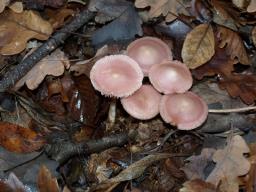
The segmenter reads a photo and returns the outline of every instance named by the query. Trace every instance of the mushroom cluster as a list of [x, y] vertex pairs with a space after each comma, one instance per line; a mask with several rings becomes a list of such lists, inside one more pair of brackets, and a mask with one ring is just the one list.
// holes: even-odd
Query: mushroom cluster
[[[160, 113], [161, 116], [164, 121], [173, 125], [182, 130], [190, 130], [198, 127], [204, 123], [207, 118], [208, 112], [208, 107], [204, 100], [194, 93], [187, 91], [191, 88], [193, 81], [192, 75], [186, 65], [181, 62], [172, 59], [172, 53], [168, 45], [158, 38], [152, 37], [144, 37], [134, 41], [128, 46], [126, 55], [114, 55], [106, 56], [98, 60], [94, 65], [90, 73], [90, 77], [92, 84], [96, 90], [100, 91], [102, 95], [120, 98], [122, 105], [126, 112], [135, 118], [143, 120], [151, 119]], [[148, 77], [151, 85], [142, 83], [144, 77]]]

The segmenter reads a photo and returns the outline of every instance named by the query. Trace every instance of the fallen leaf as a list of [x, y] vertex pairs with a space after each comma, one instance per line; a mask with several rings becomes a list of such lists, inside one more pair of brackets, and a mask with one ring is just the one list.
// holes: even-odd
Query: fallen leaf
[[216, 166], [207, 178], [206, 181], [211, 183], [215, 185], [216, 186], [220, 183], [225, 185], [225, 190], [228, 192], [234, 192], [239, 190], [238, 182], [237, 181], [239, 176], [240, 176], [244, 175], [248, 173], [250, 169], [250, 163], [244, 156], [245, 153], [249, 153], [250, 152], [249, 148], [244, 140], [241, 136], [235, 134], [227, 144], [227, 146], [223, 149], [217, 150], [214, 154], [212, 159], [216, 162]]
[[47, 21], [42, 19], [39, 14], [33, 11], [24, 11], [21, 13], [15, 13], [9, 10], [6, 10], [1, 14], [0, 19], [0, 54], [5, 55], [10, 55], [17, 54], [24, 50], [26, 46], [27, 41], [33, 38], [41, 40], [46, 40], [51, 34], [53, 30], [51, 24]]
[[8, 7], [13, 11], [17, 13], [22, 13], [23, 11], [23, 6], [22, 2], [16, 1], [18, 2], [15, 2], [11, 3]]
[[180, 14], [189, 15], [187, 10], [186, 9], [187, 5], [181, 0], [136, 0], [135, 2], [135, 6], [138, 8], [143, 8], [150, 7], [149, 13], [149, 17], [151, 18], [158, 17], [162, 15], [165, 17], [166, 22], [170, 22], [176, 19], [176, 16]]
[[205, 24], [201, 24], [193, 29], [192, 31], [187, 34], [182, 50], [182, 57], [183, 61], [190, 69], [194, 69], [204, 64], [211, 59], [215, 52], [215, 43], [213, 31], [211, 25]]
[[256, 47], [256, 27], [253, 27], [252, 34], [252, 38], [254, 46]]
[[0, 0], [0, 13], [2, 13], [4, 11], [5, 7], [9, 5], [10, 1], [11, 0]]
[[44, 6], [48, 6], [54, 8], [58, 8], [65, 4], [66, 1], [64, 0], [23, 0], [23, 1], [25, 4], [27, 9], [42, 9], [40, 10], [44, 9]]
[[209, 164], [212, 160], [212, 157], [214, 153], [216, 150], [211, 148], [204, 148], [201, 152], [201, 154], [196, 156], [194, 155], [186, 159], [186, 161], [188, 161], [182, 169], [185, 173], [188, 179], [190, 180], [199, 179], [204, 180], [206, 176], [205, 175], [205, 169]]
[[10, 172], [8, 179], [6, 180], [1, 180], [0, 183], [0, 192], [26, 192], [28, 188], [24, 186], [24, 184], [17, 178], [15, 174], [11, 173]]
[[39, 135], [31, 129], [22, 127], [17, 125], [6, 122], [0, 122], [0, 144], [9, 151], [21, 153], [27, 153], [32, 152], [41, 148], [45, 143], [45, 141], [42, 136]]
[[57, 29], [63, 26], [68, 17], [72, 16], [74, 13], [75, 12], [71, 9], [63, 8], [61, 9], [60, 9], [56, 11], [57, 10], [48, 9], [46, 10], [47, 12], [48, 17], [50, 18], [49, 21], [55, 30], [56, 29]]
[[57, 49], [48, 56], [47, 56], [37, 63], [25, 76], [16, 83], [15, 88], [15, 89], [19, 89], [21, 87], [26, 83], [27, 87], [32, 90], [36, 89], [43, 80], [44, 80], [45, 76], [50, 75], [55, 76], [59, 76], [63, 74], [66, 68], [69, 68], [70, 64], [69, 61], [65, 55], [64, 52], [59, 49]]
[[247, 12], [252, 13], [250, 12], [255, 12], [256, 10], [256, 0], [250, 0], [250, 3], [247, 8]]
[[56, 178], [54, 178], [46, 166], [42, 165], [39, 171], [39, 172], [37, 180], [38, 187], [40, 192], [60, 192], [59, 186]]
[[243, 9], [245, 6], [247, 2], [246, 0], [232, 0], [232, 3], [237, 7], [241, 9]]
[[218, 192], [213, 184], [209, 183], [199, 179], [195, 179], [195, 180], [188, 181], [183, 184], [183, 188], [180, 189], [179, 192]]
[[137, 12], [134, 7], [130, 6], [117, 18], [108, 24], [97, 30], [93, 33], [92, 38], [92, 44], [96, 47], [100, 47], [106, 44], [121, 41], [127, 41], [135, 38], [135, 35], [140, 35], [140, 37], [143, 33], [141, 26], [142, 22]]
[[240, 36], [235, 32], [227, 28], [218, 26], [218, 33], [217, 35], [220, 40], [220, 42], [219, 47], [222, 48], [226, 47], [227, 54], [231, 56], [231, 59], [235, 59], [237, 58], [240, 63], [247, 65], [250, 63], [245, 47], [243, 42]]

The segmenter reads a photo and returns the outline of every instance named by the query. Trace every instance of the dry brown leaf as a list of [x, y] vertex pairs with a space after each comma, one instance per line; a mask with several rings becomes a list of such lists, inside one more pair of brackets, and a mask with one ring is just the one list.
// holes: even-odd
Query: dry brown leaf
[[218, 26], [218, 35], [217, 33], [218, 39], [219, 37], [221, 41], [219, 45], [220, 48], [226, 47], [227, 54], [231, 56], [231, 59], [235, 59], [237, 58], [240, 63], [247, 65], [250, 63], [245, 47], [241, 38], [237, 33], [227, 28]]
[[161, 15], [165, 16], [165, 18], [166, 22], [170, 22], [174, 20], [174, 18], [175, 20], [177, 15], [182, 14], [188, 15], [188, 11], [186, 10], [186, 6], [182, 0], [136, 0], [135, 3], [135, 7], [139, 8], [143, 8], [150, 7], [149, 16], [151, 18], [157, 17]]
[[182, 57], [183, 61], [190, 69], [194, 69], [204, 64], [211, 59], [215, 52], [215, 43], [213, 30], [211, 26], [207, 24], [201, 24], [193, 29], [192, 31], [187, 34], [182, 50]]
[[62, 27], [65, 22], [67, 18], [73, 14], [74, 14], [74, 10], [65, 8], [61, 8], [63, 9], [60, 9], [56, 11], [57, 10], [48, 9], [47, 12], [48, 17], [50, 18], [49, 21], [52, 25], [54, 29], [56, 29]]
[[211, 172], [206, 181], [211, 183], [215, 185], [216, 187], [221, 181], [221, 188], [225, 188], [225, 192], [234, 192], [239, 190], [238, 179], [238, 177], [244, 175], [248, 173], [250, 169], [250, 163], [244, 156], [245, 153], [249, 153], [251, 151], [242, 137], [238, 135], [235, 135], [237, 136], [232, 137], [230, 141], [224, 149], [217, 150], [213, 156], [213, 160], [217, 163], [213, 171]]
[[22, 127], [15, 124], [13, 124], [6, 122], [0, 122], [0, 144], [5, 148], [10, 151], [14, 152], [25, 153], [32, 152], [39, 149], [43, 146], [45, 142], [43, 138], [31, 129]]
[[183, 188], [180, 189], [179, 192], [217, 192], [217, 191], [214, 185], [212, 184], [199, 179], [195, 179], [195, 180], [188, 181], [183, 184]]
[[13, 11], [17, 13], [22, 13], [23, 11], [23, 6], [22, 2], [16, 1], [18, 2], [15, 2], [11, 3], [8, 7]]
[[51, 24], [47, 21], [42, 19], [36, 12], [32, 11], [24, 11], [21, 13], [15, 13], [9, 10], [7, 10], [0, 14], [0, 54], [5, 55], [11, 55], [19, 53], [26, 48], [27, 41], [33, 38], [41, 40], [46, 40], [51, 34], [53, 30]]
[[9, 5], [10, 1], [11, 0], [0, 0], [0, 13], [4, 11], [5, 7]]
[[256, 0], [251, 0], [250, 3], [247, 8], [247, 12], [255, 12], [256, 10]]
[[59, 76], [63, 74], [65, 70], [65, 68], [69, 68], [70, 64], [67, 58], [64, 54], [64, 52], [58, 49], [53, 52], [53, 53], [48, 56], [47, 56], [39, 62], [21, 79], [16, 83], [15, 88], [15, 89], [19, 89], [21, 87], [26, 83], [27, 87], [32, 90], [36, 89], [39, 85], [44, 79], [46, 75]]
[[232, 0], [232, 3], [237, 7], [241, 9], [244, 8], [247, 2], [246, 0]]
[[43, 165], [40, 169], [39, 172], [37, 180], [38, 187], [40, 192], [60, 192], [60, 191], [57, 180], [55, 177], [53, 177], [47, 167]]

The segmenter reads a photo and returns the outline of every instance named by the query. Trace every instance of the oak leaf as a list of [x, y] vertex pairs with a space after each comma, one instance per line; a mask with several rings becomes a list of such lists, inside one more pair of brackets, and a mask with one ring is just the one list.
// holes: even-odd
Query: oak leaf
[[27, 87], [32, 90], [36, 89], [39, 85], [44, 79], [46, 75], [59, 76], [63, 74], [65, 70], [65, 68], [69, 68], [70, 64], [68, 60], [63, 51], [62, 51], [58, 49], [52, 53], [48, 56], [47, 56], [39, 62], [21, 79], [16, 83], [15, 88], [16, 89], [18, 89], [26, 83]]
[[247, 65], [250, 63], [249, 58], [246, 51], [245, 47], [241, 38], [237, 33], [227, 28], [218, 26], [218, 33], [217, 35], [220, 40], [220, 42], [219, 47], [222, 48], [226, 46], [226, 50], [228, 55], [230, 55], [231, 59], [235, 59], [237, 58], [240, 63]]
[[42, 19], [40, 15], [33, 11], [24, 11], [21, 13], [15, 13], [9, 10], [7, 10], [0, 14], [0, 54], [5, 55], [11, 55], [19, 53], [25, 49], [27, 41], [33, 38], [41, 40], [46, 40], [51, 34], [53, 30], [51, 25], [47, 20]]
[[215, 167], [206, 180], [208, 182], [212, 183], [216, 186], [221, 182], [222, 184], [225, 183], [225, 186], [223, 185], [225, 188], [225, 191], [230, 192], [239, 191], [239, 185], [237, 181], [238, 177], [244, 175], [248, 173], [250, 169], [250, 162], [243, 155], [250, 152], [249, 148], [244, 140], [241, 136], [237, 135], [233, 137], [224, 149], [220, 149], [215, 152], [213, 156], [213, 160], [217, 163]]
[[6, 149], [13, 152], [23, 153], [27, 153], [32, 152], [39, 149], [43, 146], [45, 142], [43, 138], [31, 129], [22, 127], [15, 124], [13, 124], [6, 122], [0, 122], [0, 145], [1, 145]]
[[47, 167], [43, 165], [40, 169], [39, 172], [37, 180], [38, 187], [40, 192], [60, 192], [59, 186], [56, 178], [52, 176], [51, 172], [49, 171]]
[[204, 64], [211, 59], [215, 52], [215, 43], [213, 30], [211, 26], [207, 24], [201, 24], [193, 29], [192, 31], [187, 34], [182, 50], [182, 58], [184, 62], [190, 69], [194, 69]]
[[187, 12], [186, 7], [187, 5], [181, 0], [136, 0], [135, 3], [135, 7], [139, 8], [143, 8], [150, 7], [149, 16], [151, 18], [157, 17], [162, 15], [166, 17], [165, 18], [166, 22], [170, 22], [174, 20], [174, 18], [175, 20], [177, 15], [182, 14], [188, 15], [188, 10]]

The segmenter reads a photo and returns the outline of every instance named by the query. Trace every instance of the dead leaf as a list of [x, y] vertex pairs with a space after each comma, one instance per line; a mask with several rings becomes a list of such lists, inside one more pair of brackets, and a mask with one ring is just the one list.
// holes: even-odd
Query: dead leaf
[[46, 166], [42, 165], [39, 171], [39, 172], [37, 180], [37, 184], [40, 192], [60, 192], [59, 186], [56, 178], [52, 176], [52, 175]]
[[56, 29], [57, 29], [63, 26], [67, 18], [73, 15], [74, 13], [75, 12], [71, 9], [63, 8], [61, 9], [60, 9], [56, 11], [57, 10], [48, 9], [46, 10], [47, 12], [48, 17], [50, 18], [49, 21], [55, 30]]
[[253, 27], [252, 34], [252, 38], [254, 46], [256, 47], [256, 27]]
[[9, 5], [10, 1], [11, 0], [0, 0], [0, 13], [2, 13], [4, 11], [5, 7]]
[[44, 9], [44, 6], [48, 6], [54, 8], [58, 8], [64, 5], [66, 1], [64, 0], [23, 0], [23, 1], [25, 4], [27, 9], [42, 9], [40, 10]]
[[252, 13], [250, 12], [255, 12], [256, 10], [256, 0], [250, 0], [250, 3], [247, 8], [247, 12]]
[[201, 154], [196, 156], [194, 155], [186, 159], [186, 161], [188, 161], [182, 169], [185, 173], [188, 179], [190, 180], [199, 179], [204, 180], [205, 178], [205, 169], [209, 164], [212, 160], [212, 157], [214, 153], [216, 150], [211, 148], [204, 148], [201, 152]]
[[186, 9], [187, 5], [181, 0], [136, 0], [135, 2], [135, 6], [138, 8], [143, 8], [150, 7], [149, 16], [151, 18], [158, 17], [162, 15], [165, 17], [166, 22], [170, 22], [177, 18], [175, 17], [180, 14], [189, 15], [187, 10]]
[[227, 144], [227, 146], [223, 149], [218, 150], [214, 153], [213, 158], [213, 159], [216, 163], [216, 165], [213, 171], [211, 172], [206, 181], [211, 183], [215, 185], [216, 187], [221, 181], [222, 187], [226, 189], [224, 190], [227, 192], [234, 192], [239, 190], [238, 181], [238, 177], [244, 175], [248, 173], [250, 169], [250, 163], [244, 156], [245, 153], [249, 153], [250, 152], [249, 148], [244, 140], [241, 136], [237, 135], [235, 135]]
[[247, 0], [232, 0], [232, 3], [237, 7], [241, 9], [243, 9], [245, 6], [247, 2], [245, 1]]
[[10, 173], [7, 180], [1, 180], [0, 183], [0, 192], [26, 192], [28, 188], [26, 188], [22, 182], [18, 179], [14, 173]]
[[9, 10], [6, 10], [1, 14], [0, 19], [0, 54], [5, 55], [10, 55], [17, 54], [24, 50], [26, 46], [27, 41], [33, 38], [41, 40], [46, 40], [51, 34], [53, 30], [51, 24], [47, 21], [41, 18], [40, 15], [33, 11], [24, 11], [21, 13], [15, 13]]
[[21, 153], [27, 153], [32, 152], [41, 148], [45, 143], [45, 141], [42, 136], [39, 135], [31, 129], [22, 127], [17, 125], [5, 122], [0, 122], [0, 144], [9, 151]]
[[18, 2], [15, 2], [11, 3], [8, 7], [13, 11], [17, 13], [22, 13], [23, 11], [23, 6], [22, 2], [16, 1]]
[[180, 189], [179, 192], [218, 192], [213, 184], [209, 183], [199, 179], [195, 179], [195, 180], [188, 181], [183, 184], [183, 188]]
[[218, 26], [218, 33], [217, 35], [220, 40], [219, 48], [224, 48], [226, 45], [226, 48], [227, 54], [231, 56], [231, 59], [235, 59], [237, 58], [240, 63], [247, 65], [250, 63], [245, 47], [243, 42], [240, 36], [235, 32], [227, 28]]
[[211, 25], [205, 24], [201, 24], [193, 29], [192, 31], [187, 34], [182, 50], [182, 57], [183, 61], [190, 69], [194, 69], [204, 64], [211, 59], [215, 52], [215, 43], [213, 31]]
[[16, 90], [23, 86], [25, 82], [27, 86], [27, 87], [32, 90], [36, 89], [39, 85], [44, 79], [46, 75], [59, 76], [63, 74], [66, 68], [69, 68], [70, 64], [67, 57], [65, 56], [64, 52], [59, 49], [57, 49], [52, 53], [48, 56], [47, 56], [36, 64], [25, 76], [16, 83], [15, 88]]

